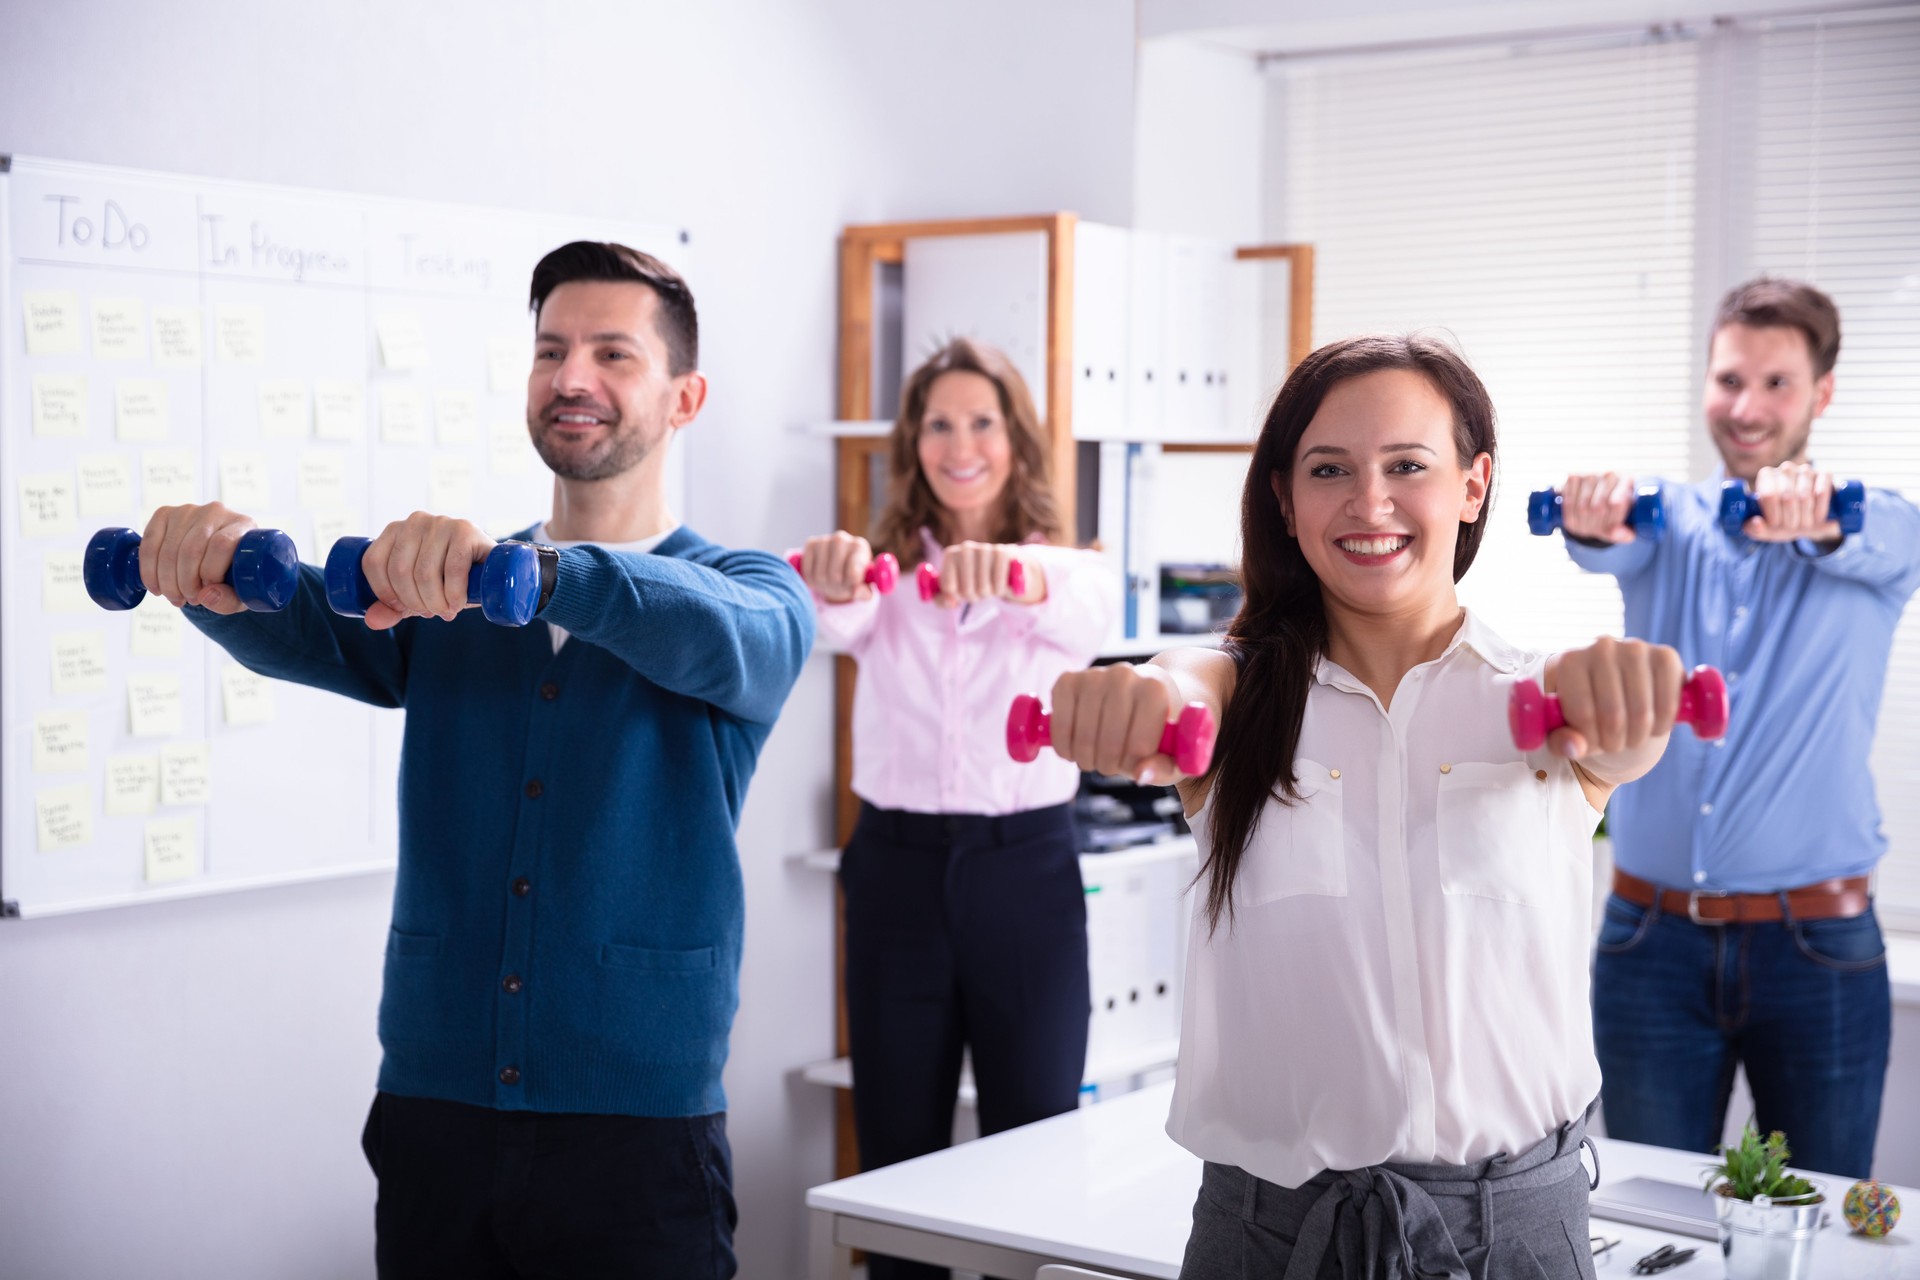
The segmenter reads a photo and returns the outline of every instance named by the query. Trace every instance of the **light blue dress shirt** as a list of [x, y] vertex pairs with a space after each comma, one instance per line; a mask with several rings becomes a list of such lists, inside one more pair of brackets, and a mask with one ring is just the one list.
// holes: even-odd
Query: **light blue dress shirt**
[[1920, 510], [1894, 491], [1869, 489], [1864, 529], [1824, 556], [1811, 543], [1759, 543], [1723, 533], [1717, 523], [1720, 477], [1696, 486], [1661, 481], [1669, 521], [1665, 537], [1597, 549], [1566, 539], [1569, 554], [1584, 570], [1614, 574], [1624, 595], [1626, 634], [1675, 647], [1689, 668], [1703, 663], [1721, 669], [1730, 686], [1730, 728], [1722, 741], [1705, 743], [1678, 726], [1663, 759], [1648, 775], [1614, 793], [1608, 816], [1617, 867], [1668, 888], [1765, 893], [1871, 871], [1888, 847], [1868, 763], [1894, 632], [1905, 604], [1920, 583]]

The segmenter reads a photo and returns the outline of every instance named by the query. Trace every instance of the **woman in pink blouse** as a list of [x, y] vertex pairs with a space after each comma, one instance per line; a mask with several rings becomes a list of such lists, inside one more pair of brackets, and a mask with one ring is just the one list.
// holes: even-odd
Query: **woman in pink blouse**
[[[1099, 555], [1053, 544], [1063, 537], [1049, 483], [1045, 437], [1022, 377], [999, 351], [961, 338], [941, 349], [908, 379], [892, 436], [890, 498], [872, 542], [844, 531], [807, 540], [801, 568], [819, 606], [819, 637], [859, 660], [853, 727], [853, 789], [864, 804], [839, 868], [845, 900], [846, 999], [861, 1167], [872, 1170], [949, 1144], [963, 1051], [970, 1048], [983, 1135], [1073, 1109], [1084, 1069], [1090, 999], [1084, 905], [1071, 807], [1080, 771], [1051, 752], [1026, 766], [1009, 760], [1004, 738], [1007, 709], [1017, 693], [1047, 691], [1060, 674], [1087, 666], [1115, 618], [1120, 586]], [[893, 553], [903, 568], [900, 590], [880, 596], [863, 579], [877, 551]], [[872, 1280], [945, 1275], [942, 1269], [870, 1257]], [[939, 593], [923, 602], [911, 579], [923, 561], [939, 572]]]

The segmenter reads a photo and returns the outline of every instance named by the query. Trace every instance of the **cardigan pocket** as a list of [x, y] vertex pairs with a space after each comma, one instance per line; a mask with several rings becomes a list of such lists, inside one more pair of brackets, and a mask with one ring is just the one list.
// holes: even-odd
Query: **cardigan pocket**
[[566, 1019], [591, 1038], [623, 1053], [639, 1052], [658, 1061], [702, 1061], [728, 1034], [737, 997], [729, 974], [717, 965], [716, 948], [659, 949], [607, 942], [600, 948], [598, 968], [584, 1003], [569, 1010]]
[[714, 950], [711, 946], [684, 950], [661, 950], [608, 942], [602, 946], [600, 961], [603, 966], [659, 972], [692, 972], [709, 971], [714, 968]]
[[433, 1043], [445, 1041], [457, 1034], [454, 1004], [446, 990], [443, 964], [439, 959], [444, 939], [439, 935], [407, 933], [390, 928], [383, 973], [383, 984], [377, 1019], [378, 1035], [382, 1043]]

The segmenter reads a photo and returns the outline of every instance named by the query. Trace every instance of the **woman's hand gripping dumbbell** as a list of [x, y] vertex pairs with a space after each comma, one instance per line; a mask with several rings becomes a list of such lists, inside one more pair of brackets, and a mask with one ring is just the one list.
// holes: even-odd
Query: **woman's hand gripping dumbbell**
[[1657, 485], [1636, 488], [1632, 478], [1609, 473], [1596, 476], [1570, 476], [1562, 488], [1532, 491], [1528, 505], [1528, 524], [1533, 535], [1543, 536], [1562, 528], [1571, 537], [1615, 543], [1643, 538], [1656, 541], [1664, 535], [1667, 521], [1663, 497]]
[[1044, 572], [1021, 557], [1017, 545], [966, 541], [944, 548], [942, 566], [938, 571], [924, 561], [915, 572], [919, 598], [951, 608], [990, 598], [998, 598], [1021, 604], [1035, 604], [1045, 597]]
[[272, 612], [284, 609], [293, 597], [298, 577], [298, 555], [291, 537], [279, 530], [254, 528], [251, 518], [217, 504], [169, 507], [156, 510], [143, 535], [127, 528], [103, 528], [90, 541], [83, 556], [83, 580], [89, 596], [104, 609], [127, 610], [137, 607], [150, 591], [178, 606], [196, 604], [225, 615], [241, 611]]
[[1809, 463], [1785, 463], [1778, 467], [1761, 469], [1752, 489], [1741, 479], [1728, 479], [1722, 485], [1718, 510], [1720, 527], [1729, 535], [1743, 535], [1758, 541], [1791, 541], [1803, 538], [1828, 542], [1864, 529], [1866, 494], [1862, 481], [1836, 482], [1829, 474], [1815, 471]]
[[895, 590], [899, 577], [899, 561], [890, 553], [874, 554], [867, 540], [838, 530], [835, 534], [810, 537], [802, 550], [788, 555], [788, 563], [827, 603], [843, 603], [868, 599], [875, 591], [885, 596]]
[[[1629, 641], [1605, 641], [1591, 649], [1560, 655], [1559, 670], [1563, 693], [1547, 694], [1531, 678], [1517, 681], [1509, 696], [1508, 719], [1513, 741], [1522, 751], [1537, 751], [1556, 731], [1568, 730], [1556, 747], [1575, 758], [1636, 746], [1650, 736], [1664, 736], [1674, 723], [1689, 724], [1698, 738], [1711, 741], [1725, 735], [1729, 716], [1728, 688], [1719, 670], [1703, 665], [1681, 679], [1679, 658], [1672, 649]], [[1570, 716], [1566, 701], [1574, 703]]]
[[390, 526], [376, 540], [349, 536], [336, 541], [324, 566], [327, 600], [336, 614], [364, 618], [370, 628], [386, 629], [406, 617], [435, 617], [450, 621], [465, 607], [478, 606], [488, 621], [507, 626], [523, 626], [535, 616], [542, 596], [538, 553], [530, 543], [496, 542], [467, 521], [418, 513]]
[[1166, 760], [1179, 775], [1194, 777], [1205, 774], [1210, 766], [1217, 730], [1212, 710], [1202, 702], [1190, 702], [1174, 712], [1174, 686], [1161, 668], [1120, 664], [1064, 675], [1053, 686], [1053, 714], [1043, 711], [1038, 697], [1027, 693], [1015, 697], [1007, 721], [1007, 747], [1012, 759], [1029, 763], [1047, 745], [1084, 769], [1162, 783], [1178, 780], [1160, 763]]

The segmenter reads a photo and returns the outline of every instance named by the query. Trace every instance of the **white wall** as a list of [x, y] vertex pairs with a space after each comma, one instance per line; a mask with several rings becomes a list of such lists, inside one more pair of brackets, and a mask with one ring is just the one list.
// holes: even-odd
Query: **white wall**
[[[778, 549], [829, 525], [833, 477], [829, 445], [791, 429], [833, 415], [835, 235], [846, 222], [1070, 209], [1107, 223], [1128, 221], [1134, 13], [1122, 0], [984, 0], [950, 8], [876, 0], [713, 0], [709, 3], [354, 0], [297, 8], [224, 0], [8, 0], [0, 43], [0, 151], [241, 179], [680, 224], [690, 228], [712, 399], [689, 440], [690, 519], [720, 541]], [[0, 1271], [13, 1280], [103, 1277], [342, 1277], [371, 1275], [373, 1184], [356, 1147], [378, 1060], [373, 1024], [392, 878], [375, 877], [0, 926]], [[728, 1075], [743, 1277], [802, 1275], [804, 1187], [830, 1177], [830, 1099], [791, 1070], [831, 1051], [830, 881], [784, 858], [830, 842], [831, 681], [827, 661], [815, 658], [764, 754], [742, 827], [749, 919], [742, 1003]]]

